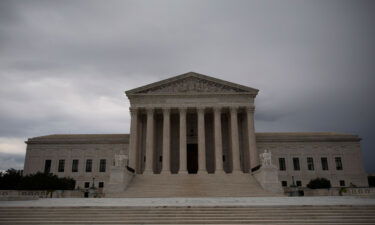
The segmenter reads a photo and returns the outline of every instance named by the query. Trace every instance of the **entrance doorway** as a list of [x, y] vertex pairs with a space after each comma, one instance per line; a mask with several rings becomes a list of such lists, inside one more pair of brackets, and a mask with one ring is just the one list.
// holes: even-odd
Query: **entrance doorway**
[[187, 144], [187, 165], [188, 173], [191, 174], [196, 174], [198, 170], [198, 148], [197, 144]]

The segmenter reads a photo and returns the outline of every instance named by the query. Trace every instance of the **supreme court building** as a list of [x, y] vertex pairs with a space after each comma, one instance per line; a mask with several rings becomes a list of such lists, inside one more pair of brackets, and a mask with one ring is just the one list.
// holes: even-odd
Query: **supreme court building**
[[[91, 186], [94, 178], [95, 185], [103, 189], [107, 196], [132, 197], [207, 196], [267, 196], [282, 192], [280, 188], [292, 185], [305, 186], [312, 179], [323, 177], [329, 179], [333, 187], [354, 185], [359, 186], [368, 186], [366, 174], [363, 167], [360, 145], [360, 139], [357, 135], [328, 132], [304, 133], [256, 133], [254, 127], [255, 96], [259, 93], [257, 89], [221, 80], [193, 72], [184, 74], [127, 91], [126, 94], [130, 102], [131, 125], [129, 134], [63, 134], [42, 136], [28, 139], [24, 173], [29, 174], [41, 171], [49, 172], [62, 176], [73, 177], [77, 182], [77, 187], [84, 188]], [[266, 151], [270, 152], [271, 162], [266, 165], [259, 155]]]

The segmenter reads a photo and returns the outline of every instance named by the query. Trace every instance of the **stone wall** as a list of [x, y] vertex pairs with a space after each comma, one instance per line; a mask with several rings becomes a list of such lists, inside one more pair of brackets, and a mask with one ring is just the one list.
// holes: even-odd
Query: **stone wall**
[[[114, 162], [114, 158], [115, 154], [121, 154], [128, 155], [128, 150], [127, 135], [117, 137], [119, 141], [105, 135], [101, 139], [95, 135], [86, 137], [83, 139], [79, 139], [73, 135], [65, 135], [65, 138], [52, 138], [49, 136], [40, 137], [29, 139], [26, 153], [24, 171], [24, 175], [31, 174], [44, 171], [45, 163], [46, 160], [51, 160], [52, 163], [50, 172], [60, 177], [73, 177], [76, 181], [76, 187], [84, 188], [85, 182], [90, 182], [90, 188], [93, 180], [93, 177], [95, 180], [95, 185], [97, 188], [100, 182], [108, 183], [110, 169]], [[99, 166], [101, 158], [106, 160], [106, 167], [105, 172], [99, 172]], [[74, 159], [79, 159], [78, 172], [72, 172], [72, 163]], [[87, 159], [92, 159], [92, 172], [86, 172], [85, 169]], [[58, 166], [59, 160], [65, 160], [64, 172], [58, 172]]]
[[[273, 164], [279, 166], [279, 158], [285, 158], [286, 164], [286, 171], [279, 171], [279, 181], [286, 181], [289, 187], [292, 183], [292, 176], [295, 182], [301, 181], [302, 186], [306, 186], [310, 180], [319, 177], [327, 178], [331, 183], [332, 187], [340, 187], [340, 181], [344, 181], [346, 186], [353, 184], [359, 187], [368, 187], [367, 175], [364, 170], [361, 155], [359, 139], [348, 135], [340, 135], [336, 134], [336, 138], [328, 134], [313, 138], [307, 134], [305, 136], [300, 135], [296, 137], [287, 139], [274, 137], [274, 139], [261, 137], [263, 135], [258, 135], [257, 145], [259, 154], [266, 149], [272, 153], [272, 158]], [[308, 170], [307, 163], [307, 157], [312, 157], [314, 162], [314, 170]], [[342, 170], [336, 170], [335, 157], [340, 157], [342, 161]], [[328, 170], [323, 170], [321, 160], [322, 156], [328, 158]], [[299, 158], [300, 170], [294, 170], [293, 163], [293, 158]]]

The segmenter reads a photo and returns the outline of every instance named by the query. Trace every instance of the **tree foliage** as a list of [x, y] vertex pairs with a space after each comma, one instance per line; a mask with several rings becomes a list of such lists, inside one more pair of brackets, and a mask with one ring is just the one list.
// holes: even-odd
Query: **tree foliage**
[[368, 176], [368, 182], [370, 187], [375, 187], [375, 176]]
[[0, 173], [0, 189], [3, 190], [73, 190], [75, 186], [75, 180], [71, 178], [60, 178], [57, 176], [50, 173], [42, 173], [38, 172], [38, 173], [25, 176], [22, 176], [22, 171], [12, 169], [8, 169], [5, 173]]
[[315, 178], [317, 179], [310, 180], [310, 181], [307, 185], [308, 188], [313, 189], [320, 189], [331, 188], [331, 184], [329, 180], [325, 178]]

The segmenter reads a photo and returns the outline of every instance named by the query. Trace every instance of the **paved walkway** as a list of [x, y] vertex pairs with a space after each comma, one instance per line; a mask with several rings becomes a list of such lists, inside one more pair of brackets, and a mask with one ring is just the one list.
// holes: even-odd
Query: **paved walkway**
[[0, 201], [0, 207], [58, 207], [85, 206], [89, 207], [96, 206], [108, 206], [106, 207], [117, 206], [253, 206], [298, 205], [375, 205], [375, 198], [369, 198], [346, 196], [328, 196], [326, 197], [247, 197], [233, 198], [229, 197], [215, 198], [52, 198], [35, 200], [21, 201]]

